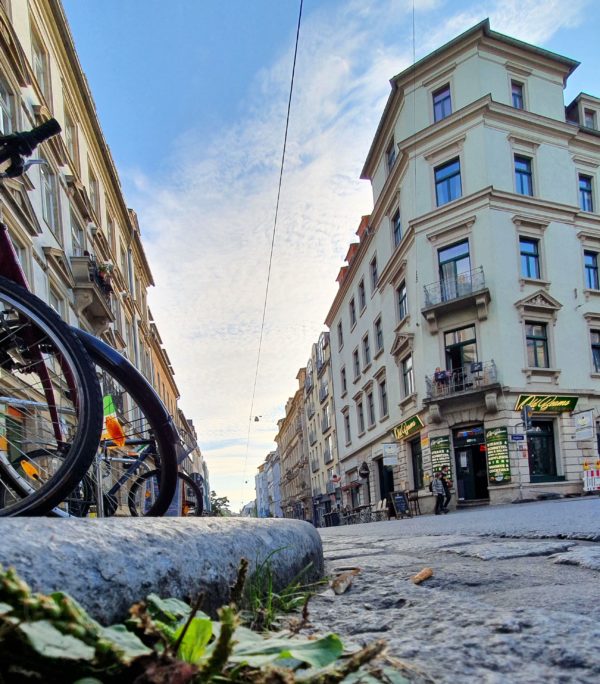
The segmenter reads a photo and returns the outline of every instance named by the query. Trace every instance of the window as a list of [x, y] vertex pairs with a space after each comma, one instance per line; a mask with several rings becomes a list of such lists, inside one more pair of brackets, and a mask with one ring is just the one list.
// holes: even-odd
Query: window
[[57, 181], [52, 169], [46, 159], [46, 163], [40, 164], [41, 187], [42, 193], [42, 209], [43, 217], [57, 240], [62, 244], [62, 238], [59, 227], [58, 196]]
[[365, 432], [365, 428], [364, 411], [363, 404], [362, 400], [357, 403], [357, 415], [358, 427], [359, 435]]
[[85, 232], [73, 211], [71, 211], [70, 218], [71, 227], [72, 249], [73, 256], [84, 256], [85, 246]]
[[354, 298], [353, 297], [350, 301], [349, 306], [350, 318], [351, 326], [353, 327], [356, 323], [357, 320], [356, 315], [356, 307]]
[[346, 371], [345, 367], [342, 367], [340, 371], [341, 384], [341, 388], [342, 394], [343, 396], [347, 391], [347, 382]]
[[593, 368], [595, 373], [600, 373], [600, 330], [590, 330], [591, 340], [591, 345], [593, 364]]
[[375, 407], [373, 395], [372, 391], [367, 393], [367, 413], [368, 423], [371, 428], [374, 425], [376, 420], [375, 411]]
[[528, 366], [532, 368], [549, 368], [548, 344], [547, 335], [547, 327], [545, 323], [529, 322], [526, 321], [526, 336], [527, 350]]
[[371, 362], [371, 358], [369, 338], [368, 332], [363, 339], [363, 352], [364, 366], [367, 367]]
[[78, 138], [77, 127], [69, 112], [65, 109], [65, 126], [64, 124], [65, 141], [68, 153], [72, 162], [74, 163], [76, 168], [79, 168], [78, 143]]
[[13, 118], [13, 103], [12, 96], [5, 81], [0, 77], [0, 135], [6, 135], [12, 132], [14, 123]]
[[51, 286], [49, 289], [49, 298], [48, 302], [50, 306], [61, 318], [64, 314], [64, 304], [63, 300], [55, 291]]
[[345, 436], [346, 444], [349, 444], [351, 441], [351, 435], [350, 418], [348, 413], [344, 413], [344, 424]]
[[586, 288], [596, 290], [600, 289], [600, 285], [598, 273], [598, 254], [590, 251], [584, 251], [585, 277]]
[[462, 194], [460, 166], [460, 160], [456, 158], [434, 169], [436, 192], [436, 196], [437, 206], [441, 206], [456, 199], [460, 198]]
[[521, 273], [522, 277], [536, 279], [540, 279], [539, 241], [535, 239], [519, 237], [521, 264]]
[[107, 230], [107, 238], [110, 250], [114, 249], [114, 245], [115, 225], [114, 220], [111, 214], [107, 212], [107, 224], [106, 222]]
[[446, 85], [434, 92], [432, 96], [433, 98], [434, 121], [436, 122], [448, 117], [452, 112], [450, 87], [448, 83]]
[[473, 325], [449, 331], [444, 334], [446, 369], [450, 372], [451, 380], [456, 391], [460, 391], [466, 387], [470, 381], [470, 372], [471, 364], [477, 361], [477, 356], [476, 333], [475, 327]]
[[468, 294], [472, 291], [471, 280], [471, 269], [469, 244], [468, 239], [438, 250], [438, 260], [442, 301], [449, 301]]
[[386, 160], [388, 172], [391, 171], [395, 163], [397, 156], [397, 148], [393, 139], [386, 151]]
[[384, 345], [383, 337], [382, 324], [381, 316], [375, 320], [374, 325], [374, 330], [376, 346], [376, 349], [378, 352], [382, 350]]
[[366, 292], [365, 288], [364, 279], [361, 279], [358, 286], [359, 308], [361, 312], [366, 306]]
[[360, 365], [359, 352], [356, 348], [353, 352], [353, 360], [354, 378], [357, 379], [360, 375]]
[[405, 281], [403, 281], [396, 290], [398, 311], [399, 321], [402, 321], [408, 314], [407, 288], [406, 287]]
[[530, 158], [515, 155], [514, 159], [515, 167], [515, 174], [516, 192], [523, 195], [533, 196], [532, 169], [532, 163]]
[[392, 227], [393, 235], [394, 247], [397, 247], [400, 242], [402, 238], [402, 231], [400, 215], [400, 210], [398, 209], [394, 214], [392, 218]]
[[584, 211], [593, 212], [592, 183], [592, 179], [590, 176], [579, 174], [579, 192], [580, 208]]
[[98, 181], [93, 172], [90, 169], [89, 174], [89, 186], [90, 202], [97, 218], [100, 218], [99, 188]]
[[373, 292], [377, 289], [378, 275], [378, 269], [377, 260], [376, 256], [371, 260], [370, 265], [371, 287], [371, 291]]
[[381, 415], [383, 417], [388, 415], [388, 404], [387, 391], [386, 380], [382, 379], [379, 383], [379, 392]]
[[32, 32], [32, 65], [35, 78], [42, 93], [48, 103], [50, 103], [50, 83], [48, 65], [48, 59], [47, 54], [42, 47], [42, 43], [36, 34]]
[[511, 81], [512, 106], [517, 109], [524, 109], [523, 84], [519, 83], [515, 81]]
[[595, 129], [596, 127], [596, 115], [594, 110], [584, 109], [584, 123], [585, 127]]
[[415, 389], [414, 380], [413, 364], [412, 355], [410, 355], [402, 361], [401, 367], [402, 371], [403, 386], [404, 396], [407, 397], [414, 393]]

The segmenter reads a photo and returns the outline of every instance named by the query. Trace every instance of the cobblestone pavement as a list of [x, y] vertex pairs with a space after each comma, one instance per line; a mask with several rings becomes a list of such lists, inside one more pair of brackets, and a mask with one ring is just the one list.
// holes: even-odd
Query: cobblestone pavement
[[[385, 637], [391, 654], [416, 666], [425, 674], [412, 676], [411, 681], [511, 683], [516, 682], [600, 682], [600, 497], [492, 507], [451, 513], [444, 517], [429, 516], [319, 530], [324, 544], [326, 572], [331, 576], [357, 566], [361, 570], [348, 591], [340, 595], [320, 595], [311, 601], [310, 616], [314, 631], [334, 631], [359, 645]], [[434, 576], [419, 586], [409, 578], [424, 567], [432, 567]]]

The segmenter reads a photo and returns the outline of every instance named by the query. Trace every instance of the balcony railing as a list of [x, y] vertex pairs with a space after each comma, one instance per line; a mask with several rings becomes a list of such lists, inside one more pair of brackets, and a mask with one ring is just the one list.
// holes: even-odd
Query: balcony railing
[[484, 275], [482, 266], [469, 272], [462, 273], [453, 278], [449, 278], [424, 286], [425, 302], [425, 308], [437, 305], [471, 295], [483, 290], [486, 288]]
[[473, 362], [464, 366], [448, 370], [437, 372], [430, 376], [426, 376], [427, 396], [432, 400], [483, 389], [498, 382], [495, 362], [492, 360], [487, 362]]
[[83, 256], [74, 256], [70, 259], [73, 276], [75, 282], [74, 288], [76, 310], [79, 315], [85, 315], [92, 325], [94, 331], [97, 335], [104, 331], [115, 318], [111, 305], [111, 294], [113, 290], [111, 282], [111, 266], [107, 263], [98, 263], [93, 255], [87, 253]]

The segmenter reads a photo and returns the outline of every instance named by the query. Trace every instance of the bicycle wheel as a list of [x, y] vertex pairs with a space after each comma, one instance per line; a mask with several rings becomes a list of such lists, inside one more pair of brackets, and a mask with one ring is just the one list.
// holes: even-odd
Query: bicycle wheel
[[[0, 516], [41, 515], [58, 505], [83, 477], [96, 453], [102, 426], [102, 404], [98, 382], [92, 365], [82, 345], [71, 332], [71, 328], [49, 307], [31, 293], [6, 278], [0, 277], [0, 489], [6, 494]], [[42, 450], [48, 458], [29, 458], [28, 454]]]
[[[195, 481], [186, 473], [178, 472], [178, 488], [171, 507], [174, 516], [201, 516], [203, 511], [203, 494], [201, 489]], [[160, 478], [160, 471], [152, 470], [141, 475], [130, 485], [128, 496], [128, 504], [132, 516], [143, 515], [145, 508], [151, 506], [156, 488], [156, 484]]]
[[147, 516], [161, 516], [167, 511], [175, 493], [177, 484], [177, 449], [181, 441], [172, 419], [162, 402], [150, 384], [126, 358], [97, 338], [78, 329], [77, 334], [96, 366], [96, 372], [99, 377], [104, 408], [104, 429], [98, 453], [86, 476], [93, 485], [98, 516], [129, 516], [128, 490], [131, 483], [142, 474], [150, 470], [159, 470], [160, 478], [156, 483], [156, 489], [150, 506], [146, 507], [143, 514]]

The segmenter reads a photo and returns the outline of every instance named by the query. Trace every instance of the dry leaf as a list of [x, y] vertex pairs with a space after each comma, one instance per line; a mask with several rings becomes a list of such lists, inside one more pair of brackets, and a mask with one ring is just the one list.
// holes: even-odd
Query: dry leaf
[[415, 584], [419, 584], [433, 576], [433, 570], [429, 567], [425, 567], [418, 573], [411, 578]]
[[330, 586], [337, 595], [341, 594], [345, 592], [352, 584], [354, 577], [361, 572], [360, 568], [353, 568], [352, 570], [343, 573], [337, 576], [332, 580], [330, 582]]

